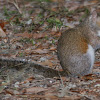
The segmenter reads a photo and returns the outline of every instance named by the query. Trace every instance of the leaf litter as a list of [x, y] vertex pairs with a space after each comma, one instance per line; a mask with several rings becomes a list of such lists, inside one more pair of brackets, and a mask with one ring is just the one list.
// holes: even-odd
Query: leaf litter
[[[93, 0], [89, 1], [85, 0], [79, 1], [81, 0], [75, 0], [69, 1], [64, 0], [61, 2], [58, 0], [50, 0], [53, 1], [48, 3], [43, 1], [44, 2], [31, 1], [33, 2], [28, 2], [25, 0], [23, 2], [19, 0], [15, 0], [18, 4], [16, 7], [13, 4], [3, 0], [0, 0], [1, 4], [0, 9], [1, 13], [0, 26], [0, 46], [1, 50], [0, 52], [0, 56], [12, 57], [13, 58], [19, 57], [28, 59], [29, 58], [41, 65], [45, 66], [59, 70], [62, 70], [58, 60], [57, 59], [57, 53], [56, 49], [57, 45], [57, 41], [63, 30], [68, 29], [74, 27], [78, 24], [79, 24], [79, 20], [80, 16], [83, 16], [84, 8], [86, 6], [90, 6], [98, 3], [98, 0]], [[93, 71], [95, 73], [96, 71], [96, 74], [92, 74], [84, 76], [79, 78], [73, 79], [71, 79], [67, 77], [60, 76], [60, 78], [56, 77], [50, 78], [44, 78], [46, 77], [39, 75], [41, 74], [36, 74], [26, 73], [26, 77], [21, 77], [25, 75], [23, 69], [22, 68], [22, 72], [18, 72], [18, 75], [22, 78], [18, 81], [15, 77], [13, 81], [8, 77], [11, 75], [4, 76], [3, 74], [3, 79], [0, 79], [0, 98], [3, 100], [23, 100], [27, 99], [32, 100], [82, 100], [99, 100], [100, 98], [100, 74], [97, 72], [100, 72], [100, 67], [99, 63], [95, 63]], [[61, 12], [57, 12], [60, 10], [60, 6], [66, 8], [67, 14]], [[15, 69], [13, 69], [10, 73], [17, 76]], [[63, 26], [58, 20], [54, 20], [55, 16], [57, 18], [55, 19], [63, 20]], [[96, 54], [96, 57], [99, 57], [99, 50]], [[20, 15], [20, 10], [23, 15], [21, 19]], [[13, 0], [9, 0], [10, 2], [15, 1]], [[99, 59], [96, 59], [96, 61], [100, 61]], [[18, 5], [19, 8], [15, 9]], [[25, 13], [24, 9], [24, 6], [26, 11]], [[8, 21], [4, 21], [5, 18]], [[6, 73], [9, 73], [7, 69]], [[57, 4], [60, 2], [59, 6]], [[54, 12], [51, 13], [50, 10]], [[53, 26], [53, 23], [57, 23], [55, 24]], [[4, 67], [4, 65], [2, 69], [3, 71]], [[99, 12], [99, 8], [97, 11]], [[16, 73], [12, 73], [12, 71], [14, 72]], [[50, 8], [49, 10], [47, 9]]]

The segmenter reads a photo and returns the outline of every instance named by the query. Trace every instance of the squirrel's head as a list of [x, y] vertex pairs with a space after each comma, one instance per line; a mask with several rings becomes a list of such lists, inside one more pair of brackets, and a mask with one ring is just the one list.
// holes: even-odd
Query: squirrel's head
[[96, 32], [99, 37], [100, 37], [100, 17], [96, 15], [98, 14], [97, 13], [95, 9], [91, 10], [91, 12], [89, 16], [86, 21], [86, 24], [89, 25], [90, 29]]

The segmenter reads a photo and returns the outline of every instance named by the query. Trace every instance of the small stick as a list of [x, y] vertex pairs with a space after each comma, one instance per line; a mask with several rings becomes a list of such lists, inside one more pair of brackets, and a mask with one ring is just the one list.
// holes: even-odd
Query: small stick
[[17, 0], [13, 0], [11, 3], [11, 1], [7, 1], [12, 4], [16, 7], [20, 14], [23, 14], [20, 8], [19, 8]]

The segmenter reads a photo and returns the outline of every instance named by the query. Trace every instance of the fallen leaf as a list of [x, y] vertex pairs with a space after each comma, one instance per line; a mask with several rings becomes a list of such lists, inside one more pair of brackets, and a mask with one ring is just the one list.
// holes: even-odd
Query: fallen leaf
[[46, 33], [31, 33], [26, 32], [22, 33], [19, 33], [15, 35], [18, 36], [25, 38], [29, 38], [40, 39], [46, 36]]
[[100, 66], [100, 62], [96, 62], [93, 64], [97, 67], [99, 67]]
[[39, 64], [46, 66], [53, 66], [53, 63], [51, 61], [47, 60], [43, 62], [39, 62]]
[[59, 71], [65, 71], [63, 69], [59, 69]]
[[12, 16], [9, 20], [9, 21], [0, 20], [0, 26], [5, 33], [6, 31], [6, 29], [4, 29], [5, 25], [10, 23], [8, 22], [10, 21], [14, 18], [16, 17], [14, 16]]
[[33, 51], [40, 54], [44, 54], [49, 52], [49, 50], [47, 49], [42, 49], [44, 50], [38, 49], [37, 49]]
[[5, 33], [6, 29], [4, 29], [5, 25], [9, 23], [4, 21], [5, 20], [0, 20], [0, 26]]
[[33, 36], [34, 39], [40, 39], [46, 36], [46, 33], [34, 33]]
[[20, 83], [22, 84], [26, 84], [24, 83], [30, 82], [34, 79], [35, 79], [33, 76], [29, 78], [22, 82]]
[[[100, 73], [100, 69], [96, 68], [98, 69], [93, 69], [93, 72], [96, 73]], [[96, 67], [97, 67], [97, 66], [96, 65]]]
[[61, 32], [56, 32], [55, 36], [57, 37], [61, 36]]
[[93, 80], [94, 75], [93, 74], [89, 74], [84, 76], [81, 78], [87, 81], [90, 80]]
[[31, 33], [25, 32], [23, 33], [19, 33], [15, 35], [21, 37], [26, 38], [32, 38], [33, 34]]
[[14, 95], [13, 91], [11, 90], [5, 90], [6, 94]]
[[47, 89], [40, 87], [33, 87], [25, 89], [25, 93], [36, 93], [44, 91], [48, 90]]
[[95, 4], [99, 2], [98, 0], [91, 0], [88, 2], [93, 3]]
[[61, 77], [61, 81], [62, 79], [64, 83], [67, 79], [68, 82], [68, 78], [64, 77]]
[[2, 28], [0, 26], [0, 37], [6, 37], [6, 35]]
[[70, 91], [72, 92], [81, 93], [85, 91], [83, 89], [71, 88]]
[[57, 50], [56, 49], [56, 47], [52, 47], [48, 50], [53, 51]]
[[49, 52], [49, 51], [50, 50], [46, 49], [41, 50], [43, 49], [37, 49], [35, 50], [26, 50], [25, 53], [28, 54], [45, 54]]

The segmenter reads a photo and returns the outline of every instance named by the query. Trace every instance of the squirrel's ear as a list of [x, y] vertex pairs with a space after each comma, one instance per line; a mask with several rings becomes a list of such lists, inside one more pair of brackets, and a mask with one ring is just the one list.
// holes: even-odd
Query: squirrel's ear
[[97, 13], [95, 9], [92, 9], [91, 12], [89, 19], [93, 22], [96, 22], [97, 18]]

